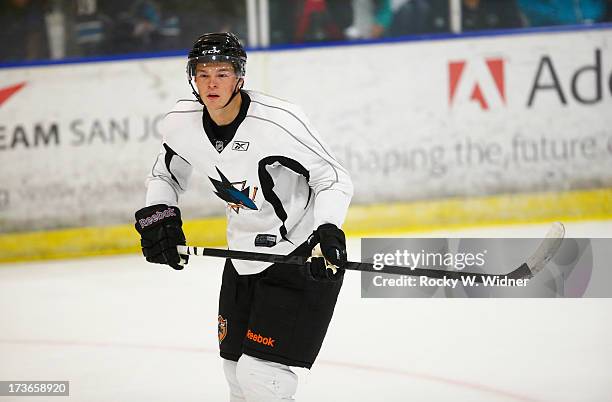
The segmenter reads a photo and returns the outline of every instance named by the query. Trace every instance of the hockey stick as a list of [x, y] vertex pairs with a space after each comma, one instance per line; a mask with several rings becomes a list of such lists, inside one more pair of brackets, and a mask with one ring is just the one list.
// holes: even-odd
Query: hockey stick
[[[517, 268], [505, 274], [493, 274], [458, 271], [448, 271], [437, 269], [416, 268], [401, 266], [384, 265], [381, 269], [376, 269], [372, 263], [356, 262], [349, 262], [342, 268], [349, 270], [386, 274], [392, 274], [414, 276], [424, 276], [432, 278], [442, 278], [459, 279], [471, 277], [475, 277], [475, 282], [483, 283], [486, 278], [526, 279], [532, 277], [542, 270], [558, 250], [562, 242], [565, 232], [564, 226], [559, 222], [555, 222], [551, 227], [545, 237], [536, 250], [526, 261]], [[194, 246], [177, 246], [178, 252], [185, 255], [205, 256], [235, 259], [240, 260], [264, 262], [272, 264], [306, 265], [311, 257], [301, 256], [294, 256], [234, 250], [210, 248]]]

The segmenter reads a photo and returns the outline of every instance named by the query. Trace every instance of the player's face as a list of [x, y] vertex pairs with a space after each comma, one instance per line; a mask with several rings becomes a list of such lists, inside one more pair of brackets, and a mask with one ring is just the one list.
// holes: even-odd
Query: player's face
[[196, 66], [195, 81], [199, 94], [207, 109], [212, 110], [220, 109], [224, 107], [232, 95], [235, 89], [239, 79], [234, 72], [233, 66], [229, 63], [219, 63], [205, 64], [201, 63]]

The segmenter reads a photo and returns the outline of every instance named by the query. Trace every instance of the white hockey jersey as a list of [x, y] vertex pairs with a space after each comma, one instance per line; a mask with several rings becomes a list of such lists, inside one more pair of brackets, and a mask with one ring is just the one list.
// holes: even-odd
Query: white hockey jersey
[[[211, 190], [227, 207], [227, 241], [230, 249], [286, 254], [292, 251], [300, 244], [322, 223], [332, 223], [340, 227], [343, 223], [353, 190], [348, 173], [338, 162], [310, 124], [300, 108], [288, 102], [253, 91], [245, 91], [251, 100], [246, 116], [229, 144], [219, 153], [211, 143], [203, 128], [203, 106], [196, 101], [179, 101], [173, 110], [167, 114], [160, 126], [163, 137], [162, 147], [147, 182], [146, 205], [163, 204], [178, 205], [178, 196], [187, 189], [191, 173], [194, 168], [208, 177]], [[233, 264], [240, 275], [259, 273], [270, 264], [235, 260]]]

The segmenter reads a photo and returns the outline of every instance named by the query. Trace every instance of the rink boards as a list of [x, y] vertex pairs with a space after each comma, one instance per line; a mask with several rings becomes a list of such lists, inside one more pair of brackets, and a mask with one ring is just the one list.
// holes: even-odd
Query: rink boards
[[[422, 229], [422, 227], [611, 217], [612, 157], [612, 55], [609, 50], [612, 29], [587, 30], [432, 41], [410, 41], [252, 52], [249, 57], [246, 87], [300, 103], [338, 158], [351, 172], [355, 187], [354, 207], [346, 223], [349, 231]], [[0, 166], [4, 173], [0, 191], [0, 259], [130, 251], [137, 247], [131, 227], [133, 212], [144, 203], [144, 183], [160, 144], [159, 122], [177, 99], [190, 97], [184, 70], [184, 57], [170, 57], [3, 69], [0, 82]], [[193, 220], [195, 241], [222, 242], [224, 207], [210, 190], [205, 176], [194, 176], [189, 193], [180, 201], [184, 216]], [[101, 226], [105, 229], [78, 229]]]

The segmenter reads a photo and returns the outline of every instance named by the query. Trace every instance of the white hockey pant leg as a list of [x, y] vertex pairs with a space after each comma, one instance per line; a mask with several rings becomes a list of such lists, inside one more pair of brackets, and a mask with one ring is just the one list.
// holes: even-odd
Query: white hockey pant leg
[[237, 378], [236, 373], [237, 362], [231, 361], [232, 360], [223, 359], [223, 367], [224, 373], [230, 389], [230, 395], [229, 402], [246, 402], [244, 395]]
[[294, 396], [297, 390], [298, 378], [296, 374], [286, 365], [268, 361], [243, 354], [239, 359], [236, 370], [236, 375], [246, 401], [251, 402], [262, 402], [295, 401]]

